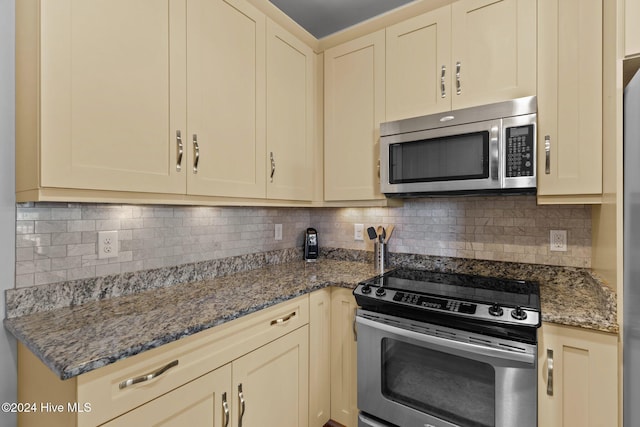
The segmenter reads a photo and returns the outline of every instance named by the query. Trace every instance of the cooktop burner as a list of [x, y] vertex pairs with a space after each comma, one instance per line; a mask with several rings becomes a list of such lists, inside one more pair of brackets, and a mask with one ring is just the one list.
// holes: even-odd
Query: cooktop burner
[[487, 328], [495, 330], [514, 329], [534, 329], [540, 326], [541, 317], [540, 310], [539, 286], [537, 282], [505, 279], [481, 276], [399, 268], [360, 283], [354, 291], [354, 295], [359, 305], [369, 310], [448, 325], [454, 322], [464, 325], [471, 325], [472, 329]]

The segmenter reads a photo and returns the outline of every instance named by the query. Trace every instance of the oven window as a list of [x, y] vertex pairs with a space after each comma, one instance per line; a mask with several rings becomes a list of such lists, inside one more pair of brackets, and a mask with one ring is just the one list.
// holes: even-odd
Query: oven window
[[400, 143], [389, 145], [389, 181], [393, 184], [403, 183], [479, 179], [489, 178], [489, 132], [484, 131], [475, 133]]
[[468, 427], [493, 427], [495, 423], [495, 371], [491, 365], [465, 358], [409, 344], [385, 337], [382, 342], [382, 393], [387, 398], [457, 425]]

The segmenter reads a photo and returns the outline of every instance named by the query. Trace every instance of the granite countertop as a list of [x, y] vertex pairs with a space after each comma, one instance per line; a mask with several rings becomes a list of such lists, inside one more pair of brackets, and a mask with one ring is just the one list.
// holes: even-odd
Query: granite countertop
[[[315, 263], [300, 261], [286, 262], [226, 276], [173, 285], [124, 296], [104, 299], [5, 319], [3, 324], [10, 331], [62, 379], [67, 379], [251, 313], [327, 286], [354, 288], [357, 283], [376, 274], [370, 262], [322, 259]], [[484, 261], [448, 259], [430, 257], [398, 256], [390, 261], [395, 265], [518, 279], [537, 280], [540, 284], [542, 315], [543, 321], [587, 328], [606, 332], [617, 333], [615, 294], [587, 270], [581, 269]]]

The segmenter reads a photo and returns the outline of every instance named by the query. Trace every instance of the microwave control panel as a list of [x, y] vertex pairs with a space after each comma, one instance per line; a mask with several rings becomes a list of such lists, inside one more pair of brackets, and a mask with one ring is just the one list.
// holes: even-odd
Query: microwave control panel
[[525, 125], [506, 128], [506, 178], [517, 177], [523, 177], [534, 176], [534, 159], [535, 155], [534, 150], [534, 125]]

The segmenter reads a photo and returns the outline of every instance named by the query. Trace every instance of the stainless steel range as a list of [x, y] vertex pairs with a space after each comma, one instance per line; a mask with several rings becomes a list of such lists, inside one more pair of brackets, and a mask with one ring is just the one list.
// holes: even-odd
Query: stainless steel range
[[541, 321], [539, 286], [534, 282], [406, 269], [397, 269], [359, 284], [353, 293], [360, 308], [356, 317], [358, 336], [358, 386], [359, 426], [444, 427], [466, 426], [481, 427], [533, 427], [537, 425], [537, 330]]

